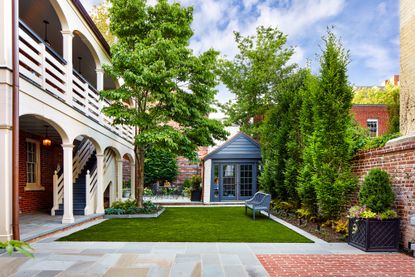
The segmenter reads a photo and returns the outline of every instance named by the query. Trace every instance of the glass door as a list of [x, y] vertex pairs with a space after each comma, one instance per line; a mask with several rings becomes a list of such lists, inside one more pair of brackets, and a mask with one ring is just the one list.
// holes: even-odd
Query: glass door
[[236, 164], [223, 164], [222, 167], [222, 200], [236, 200], [237, 198], [237, 186], [236, 181], [237, 183], [236, 168]]
[[240, 164], [239, 167], [239, 195], [238, 199], [242, 200], [251, 198], [253, 193], [253, 185], [254, 181], [253, 174], [253, 164]]

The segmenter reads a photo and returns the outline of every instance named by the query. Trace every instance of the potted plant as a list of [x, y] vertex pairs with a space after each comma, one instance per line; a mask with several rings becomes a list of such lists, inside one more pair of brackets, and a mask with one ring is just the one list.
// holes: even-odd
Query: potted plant
[[191, 179], [191, 201], [201, 201], [201, 177], [198, 175], [193, 175]]
[[391, 210], [394, 199], [394, 194], [392, 190], [388, 173], [379, 169], [372, 169], [365, 178], [359, 193], [359, 201], [362, 206], [355, 206], [349, 209], [349, 220], [348, 231], [349, 235], [348, 242], [351, 245], [368, 252], [383, 251], [399, 251], [400, 221], [395, 211]]

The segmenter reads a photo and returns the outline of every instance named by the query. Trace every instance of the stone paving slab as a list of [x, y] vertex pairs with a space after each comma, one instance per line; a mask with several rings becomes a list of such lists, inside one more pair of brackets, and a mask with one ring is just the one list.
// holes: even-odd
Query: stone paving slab
[[411, 277], [415, 276], [415, 259], [403, 254], [391, 254], [342, 254], [320, 255], [316, 254], [312, 255], [258, 255], [258, 258], [271, 277], [276, 276], [358, 276], [370, 276]]
[[[264, 255], [270, 253], [288, 257], [292, 254], [328, 255], [353, 253], [368, 257], [361, 251], [343, 243], [306, 244], [284, 243], [192, 243], [164, 242], [160, 243], [120, 242], [39, 242], [32, 244], [35, 251], [35, 259], [29, 259], [19, 254], [9, 257], [4, 255], [0, 256], [0, 265], [7, 265], [8, 273], [0, 276], [100, 276], [212, 276], [269, 276], [256, 255]], [[2, 266], [0, 272], [5, 268]]]

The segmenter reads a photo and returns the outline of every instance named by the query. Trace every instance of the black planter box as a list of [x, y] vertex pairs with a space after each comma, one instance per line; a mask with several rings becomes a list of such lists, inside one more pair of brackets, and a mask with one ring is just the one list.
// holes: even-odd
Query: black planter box
[[348, 244], [367, 252], [383, 252], [381, 251], [396, 252], [399, 250], [400, 229], [400, 222], [399, 218], [382, 220], [373, 218], [369, 219], [362, 219], [350, 218], [348, 228]]
[[191, 201], [201, 201], [201, 190], [194, 190], [196, 191], [191, 191]]

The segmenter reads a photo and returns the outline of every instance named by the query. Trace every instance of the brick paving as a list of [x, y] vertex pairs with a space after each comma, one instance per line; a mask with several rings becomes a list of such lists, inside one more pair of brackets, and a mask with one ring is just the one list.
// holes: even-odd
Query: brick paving
[[264, 255], [257, 255], [257, 257], [270, 276], [362, 276], [397, 276], [401, 277], [410, 276], [415, 276], [415, 259], [403, 254], [332, 254], [328, 255], [322, 254], [306, 254], [295, 255], [268, 254]]

